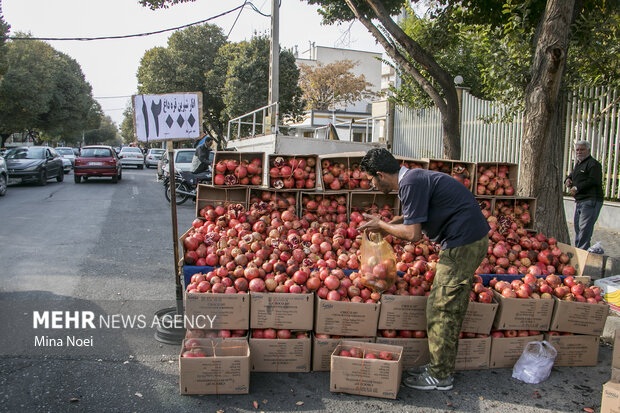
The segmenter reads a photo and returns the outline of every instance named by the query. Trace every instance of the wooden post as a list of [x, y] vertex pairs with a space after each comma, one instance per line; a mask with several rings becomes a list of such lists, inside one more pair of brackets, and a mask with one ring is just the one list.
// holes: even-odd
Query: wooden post
[[173, 141], [168, 140], [167, 145], [169, 165], [170, 183], [170, 197], [171, 215], [172, 227], [173, 247], [174, 255], [173, 253], [176, 290], [176, 306], [178, 315], [183, 315], [183, 290], [181, 282], [181, 276], [182, 276], [179, 264], [178, 226], [177, 222], [176, 195], [175, 168], [174, 167], [174, 154]]

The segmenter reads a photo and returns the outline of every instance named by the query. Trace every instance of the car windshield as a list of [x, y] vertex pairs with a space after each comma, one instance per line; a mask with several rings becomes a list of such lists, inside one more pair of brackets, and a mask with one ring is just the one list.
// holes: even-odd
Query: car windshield
[[112, 156], [110, 150], [106, 148], [82, 148], [80, 156], [83, 157], [110, 157]]
[[175, 162], [178, 163], [191, 163], [194, 153], [193, 151], [184, 151], [182, 152], [178, 152], [175, 158]]
[[74, 155], [73, 150], [70, 148], [55, 148], [56, 152], [64, 156], [65, 155]]
[[156, 155], [160, 155], [164, 153], [164, 150], [162, 149], [152, 149], [150, 150], [151, 154]]
[[142, 152], [139, 148], [127, 147], [121, 149], [121, 152], [129, 152], [142, 153]]
[[16, 148], [8, 150], [5, 156], [7, 159], [43, 159], [45, 156], [45, 148]]

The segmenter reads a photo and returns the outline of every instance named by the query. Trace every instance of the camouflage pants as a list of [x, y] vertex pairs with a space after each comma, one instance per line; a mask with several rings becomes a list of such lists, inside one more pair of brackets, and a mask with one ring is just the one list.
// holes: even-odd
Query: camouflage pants
[[486, 236], [481, 239], [468, 245], [442, 250], [439, 255], [435, 276], [426, 309], [428, 342], [430, 355], [430, 374], [439, 379], [443, 379], [453, 373], [456, 359], [459, 335], [464, 317], [468, 306], [470, 291], [474, 273], [486, 254], [488, 246], [488, 237]]

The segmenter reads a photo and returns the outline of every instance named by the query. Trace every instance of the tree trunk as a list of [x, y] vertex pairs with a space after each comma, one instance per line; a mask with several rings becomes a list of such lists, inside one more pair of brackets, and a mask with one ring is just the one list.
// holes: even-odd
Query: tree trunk
[[560, 240], [568, 241], [568, 233], [564, 213], [562, 197], [562, 175], [563, 135], [560, 128], [555, 127], [552, 134], [552, 125], [559, 125], [561, 121], [561, 112], [557, 113], [559, 89], [566, 57], [575, 0], [548, 0], [545, 12], [541, 22], [541, 27], [532, 64], [532, 78], [526, 89], [525, 102], [524, 130], [522, 140], [518, 195], [537, 198], [536, 219], [536, 228], [547, 235], [556, 237]]
[[0, 134], [1, 143], [0, 148], [5, 148], [5, 144], [8, 139], [11, 135], [12, 134]]

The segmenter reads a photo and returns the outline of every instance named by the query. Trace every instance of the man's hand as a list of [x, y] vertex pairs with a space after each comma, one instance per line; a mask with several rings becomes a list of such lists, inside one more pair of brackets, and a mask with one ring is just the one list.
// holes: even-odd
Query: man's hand
[[378, 233], [385, 234], [385, 231], [381, 227], [381, 221], [379, 216], [366, 214], [364, 212], [363, 217], [368, 221], [357, 229], [361, 232], [365, 230]]
[[570, 178], [566, 178], [565, 183], [565, 184], [567, 188], [571, 188], [572, 184], [572, 180]]
[[574, 186], [570, 188], [570, 192], [571, 196], [575, 196], [577, 192], [577, 187]]

